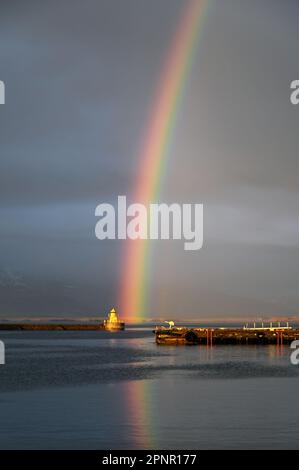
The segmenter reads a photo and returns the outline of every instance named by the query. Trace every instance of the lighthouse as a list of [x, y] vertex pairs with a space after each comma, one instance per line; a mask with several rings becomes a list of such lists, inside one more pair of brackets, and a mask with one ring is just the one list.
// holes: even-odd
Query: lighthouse
[[110, 311], [106, 320], [104, 320], [104, 328], [107, 330], [124, 330], [125, 326], [125, 323], [121, 321], [114, 307]]

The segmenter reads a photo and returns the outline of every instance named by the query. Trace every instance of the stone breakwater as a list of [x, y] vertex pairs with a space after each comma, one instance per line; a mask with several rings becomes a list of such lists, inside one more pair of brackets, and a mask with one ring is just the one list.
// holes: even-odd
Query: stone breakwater
[[163, 345], [192, 345], [201, 344], [206, 345], [242, 344], [246, 345], [253, 344], [278, 344], [276, 345], [289, 344], [295, 340], [299, 340], [299, 329], [287, 328], [258, 328], [254, 329], [238, 328], [186, 328], [156, 328], [155, 333], [156, 343]]
[[35, 331], [33, 330], [40, 331], [63, 331], [67, 330], [72, 331], [86, 331], [105, 330], [104, 324], [55, 324], [47, 323], [49, 324], [43, 323], [4, 323], [0, 325], [0, 330], [4, 331]]

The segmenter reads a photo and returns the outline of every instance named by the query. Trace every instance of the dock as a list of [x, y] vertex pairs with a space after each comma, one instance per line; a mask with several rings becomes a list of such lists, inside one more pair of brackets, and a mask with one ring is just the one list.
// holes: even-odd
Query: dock
[[288, 344], [295, 340], [299, 340], [299, 330], [291, 327], [278, 327], [243, 328], [189, 328], [185, 327], [177, 328], [156, 327], [155, 334], [156, 343], [160, 345], [205, 345], [209, 346], [216, 345], [254, 345], [258, 344], [262, 345], [273, 344], [279, 345]]

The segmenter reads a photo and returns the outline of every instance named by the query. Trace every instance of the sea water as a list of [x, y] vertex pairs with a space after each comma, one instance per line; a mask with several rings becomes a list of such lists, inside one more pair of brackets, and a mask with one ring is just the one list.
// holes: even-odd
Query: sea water
[[0, 339], [5, 342], [6, 364], [0, 366], [0, 449], [240, 449], [276, 449], [299, 448], [299, 367], [290, 364], [290, 347], [264, 346], [156, 346], [151, 328], [137, 328], [115, 333], [99, 331], [89, 332], [52, 331], [0, 332]]

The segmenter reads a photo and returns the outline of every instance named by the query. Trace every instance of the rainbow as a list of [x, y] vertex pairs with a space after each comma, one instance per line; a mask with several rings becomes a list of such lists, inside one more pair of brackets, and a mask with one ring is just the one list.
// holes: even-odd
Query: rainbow
[[[133, 194], [134, 200], [147, 206], [157, 200], [164, 171], [171, 144], [180, 105], [194, 59], [199, 35], [207, 8], [208, 0], [187, 0], [176, 32], [160, 78], [149, 121], [138, 161], [140, 166], [137, 175], [137, 184]], [[127, 322], [135, 322], [142, 321], [145, 317], [146, 302], [149, 270], [148, 266], [150, 242], [145, 240], [127, 240], [122, 271], [119, 305], [121, 314]]]
[[125, 385], [124, 394], [126, 401], [126, 408], [128, 412], [128, 423], [132, 429], [130, 433], [135, 449], [153, 449], [157, 448], [156, 435], [154, 427], [154, 418], [155, 408], [153, 405], [154, 385], [151, 380], [145, 379], [147, 380], [142, 380], [128, 381]]

